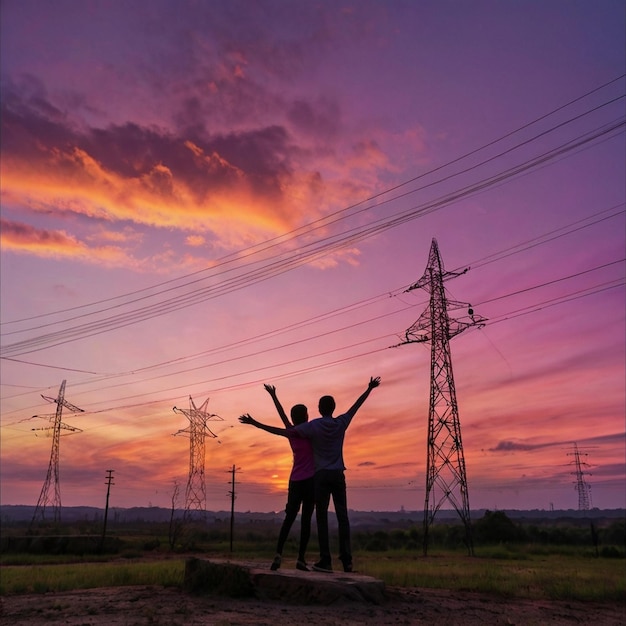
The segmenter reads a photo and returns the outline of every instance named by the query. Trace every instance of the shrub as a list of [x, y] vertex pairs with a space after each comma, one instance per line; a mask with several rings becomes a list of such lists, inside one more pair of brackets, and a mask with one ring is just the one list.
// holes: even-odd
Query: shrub
[[624, 554], [620, 550], [614, 546], [604, 546], [599, 550], [599, 555], [604, 558], [623, 558]]
[[475, 523], [473, 529], [474, 538], [477, 542], [486, 543], [498, 543], [515, 542], [522, 539], [523, 534], [514, 523], [503, 511], [496, 511], [494, 512], [487, 510], [482, 518]]
[[161, 542], [157, 539], [153, 539], [153, 540], [145, 542], [143, 546], [143, 549], [147, 551], [153, 551], [159, 548]]

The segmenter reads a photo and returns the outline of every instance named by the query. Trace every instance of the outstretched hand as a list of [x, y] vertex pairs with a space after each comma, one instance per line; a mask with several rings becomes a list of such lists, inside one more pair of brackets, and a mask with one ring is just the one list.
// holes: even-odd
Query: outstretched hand
[[254, 419], [248, 414], [244, 414], [239, 417], [239, 421], [244, 424], [254, 425]]
[[372, 389], [379, 386], [380, 384], [380, 377], [371, 377], [368, 385], [368, 389]]
[[276, 392], [276, 387], [272, 385], [268, 384], [264, 384], [264, 387], [269, 394], [273, 396], [275, 396]]

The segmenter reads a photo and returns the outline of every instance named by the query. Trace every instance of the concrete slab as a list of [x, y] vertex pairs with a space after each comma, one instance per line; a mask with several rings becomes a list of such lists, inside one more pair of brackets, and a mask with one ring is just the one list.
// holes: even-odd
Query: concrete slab
[[338, 572], [334, 573], [306, 572], [282, 567], [276, 571], [261, 567], [258, 563], [221, 559], [189, 558], [186, 562], [184, 584], [185, 591], [196, 593], [210, 592], [233, 597], [253, 597], [259, 599], [268, 599], [297, 604], [315, 604], [328, 605], [342, 601], [362, 602], [380, 604], [386, 601], [385, 586], [384, 582], [375, 578], [355, 573]]

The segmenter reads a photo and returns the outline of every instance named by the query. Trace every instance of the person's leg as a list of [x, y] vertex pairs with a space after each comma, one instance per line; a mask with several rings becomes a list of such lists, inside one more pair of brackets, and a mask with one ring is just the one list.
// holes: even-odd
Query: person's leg
[[343, 471], [337, 471], [333, 478], [333, 488], [332, 495], [338, 524], [339, 544], [339, 554], [345, 571], [352, 571], [352, 559], [350, 527], [348, 513], [346, 489], [345, 476]]
[[320, 560], [317, 566], [326, 569], [330, 569], [332, 561], [330, 551], [328, 527], [328, 509], [330, 498], [330, 486], [327, 477], [328, 472], [325, 469], [315, 473], [315, 498], [316, 516], [320, 554]]
[[300, 486], [301, 492], [300, 492], [302, 504], [300, 542], [299, 546], [298, 561], [304, 565], [306, 564], [305, 557], [306, 551], [310, 537], [311, 531], [311, 520], [315, 504], [314, 495], [314, 479], [310, 478], [302, 481]]
[[294, 483], [290, 480], [288, 491], [288, 498], [285, 510], [286, 515], [280, 530], [276, 550], [276, 555], [270, 569], [275, 570], [280, 567], [282, 552], [291, 528], [300, 508], [300, 502], [298, 490], [294, 487]]

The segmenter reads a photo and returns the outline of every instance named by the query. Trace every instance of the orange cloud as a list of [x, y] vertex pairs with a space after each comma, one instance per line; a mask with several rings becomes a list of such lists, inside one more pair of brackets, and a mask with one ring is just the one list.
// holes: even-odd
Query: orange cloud
[[[13, 240], [5, 249], [43, 256], [70, 256], [85, 262], [160, 272], [166, 267], [187, 271], [206, 267], [208, 249], [212, 256], [251, 246], [281, 233], [287, 233], [370, 194], [377, 185], [380, 171], [393, 169], [381, 146], [382, 137], [357, 141], [340, 156], [333, 147], [341, 126], [341, 112], [334, 101], [296, 102], [288, 116], [288, 126], [271, 126], [210, 136], [202, 127], [185, 135], [132, 123], [101, 128], [77, 127], [65, 115], [50, 115], [47, 108], [36, 108], [14, 93], [2, 116], [2, 157], [0, 164], [3, 204], [14, 210], [45, 213], [50, 220], [61, 218], [67, 221], [50, 232], [66, 239], [56, 245]], [[322, 271], [344, 263], [358, 265], [359, 249], [355, 246], [308, 261]], [[337, 232], [339, 226], [318, 227], [308, 238], [310, 242]], [[157, 251], [149, 228], [177, 234], [175, 239], [156, 241]], [[284, 240], [282, 246], [301, 246], [308, 242]], [[197, 257], [193, 250], [202, 248], [204, 253]], [[80, 235], [69, 229], [81, 227]]]
[[[58, 121], [46, 120], [44, 125], [39, 114], [25, 109], [20, 111], [5, 111], [2, 118], [3, 150], [1, 166], [3, 197], [22, 208], [55, 213], [70, 212], [109, 222], [127, 221], [152, 227], [214, 233], [231, 243], [245, 244], [291, 228], [318, 206], [319, 185], [308, 176], [295, 175], [295, 150], [285, 129], [274, 127], [244, 133], [200, 139], [179, 138], [163, 131], [131, 125], [78, 132]], [[31, 131], [37, 126], [37, 136]]]
[[39, 229], [23, 223], [10, 221], [3, 218], [1, 222], [0, 243], [5, 251], [34, 254], [44, 257], [80, 259], [85, 262], [112, 267], [133, 267], [137, 269], [141, 269], [142, 264], [128, 255], [124, 250], [115, 246], [104, 246], [90, 247], [62, 230], [53, 230]]
[[351, 248], [349, 249], [340, 250], [333, 253], [325, 253], [323, 257], [316, 259], [311, 262], [311, 265], [320, 269], [325, 269], [338, 266], [341, 261], [343, 261], [355, 267], [359, 265], [357, 256], [360, 256], [360, 252], [358, 248]]
[[144, 235], [127, 227], [120, 231], [101, 228], [95, 233], [88, 236], [87, 239], [91, 241], [103, 241], [119, 243], [139, 243], [143, 240]]
[[[357, 141], [345, 154], [338, 155], [333, 147], [341, 125], [341, 112], [334, 101], [296, 102], [288, 115], [288, 126], [275, 125], [211, 135], [201, 126], [185, 135], [131, 123], [103, 128], [78, 128], [66, 116], [49, 113], [50, 107], [35, 107], [16, 92], [3, 108], [1, 176], [3, 202], [15, 208], [54, 215], [75, 214], [89, 218], [82, 226], [92, 229], [103, 222], [109, 224], [105, 232], [111, 233], [120, 222], [191, 233], [186, 244], [197, 247], [211, 233], [211, 245], [228, 250], [251, 245], [320, 217], [329, 211], [353, 203], [355, 198], [366, 197], [377, 184], [377, 171], [393, 168], [376, 138]], [[123, 243], [127, 240], [109, 234], [108, 241]], [[244, 68], [246, 59], [237, 59], [235, 65]], [[345, 256], [355, 262], [353, 253]]]
[[85, 252], [86, 247], [75, 238], [64, 231], [54, 231], [38, 229], [23, 223], [11, 222], [3, 218], [0, 221], [1, 226], [0, 233], [0, 241], [3, 248], [7, 250], [35, 252], [43, 256], [75, 256]]
[[189, 235], [185, 240], [185, 241], [189, 246], [194, 247], [198, 247], [204, 245], [206, 241], [204, 237], [199, 235]]

